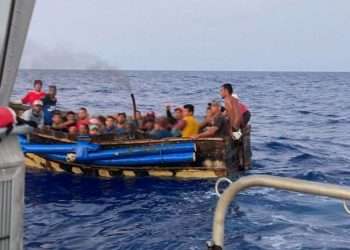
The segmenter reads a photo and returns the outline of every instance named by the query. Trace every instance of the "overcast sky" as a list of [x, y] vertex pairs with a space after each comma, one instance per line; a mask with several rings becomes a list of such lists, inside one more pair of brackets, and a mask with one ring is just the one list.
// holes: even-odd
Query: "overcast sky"
[[271, 70], [294, 71], [350, 71], [350, 0], [171, 0], [37, 0], [22, 65], [26, 68], [76, 68], [162, 70]]

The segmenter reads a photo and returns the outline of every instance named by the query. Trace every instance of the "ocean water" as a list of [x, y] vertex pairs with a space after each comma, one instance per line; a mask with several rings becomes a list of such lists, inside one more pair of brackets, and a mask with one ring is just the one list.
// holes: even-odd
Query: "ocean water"
[[[166, 104], [179, 105], [187, 103], [195, 104], [197, 117], [203, 116], [207, 102], [218, 97], [219, 86], [224, 82], [232, 82], [238, 95], [252, 110], [252, 131], [253, 169], [238, 175], [267, 174], [350, 186], [350, 73], [286, 73], [264, 72], [153, 72], [127, 71], [123, 72], [103, 71], [39, 71], [20, 71], [13, 98], [17, 99], [31, 86], [34, 79], [42, 79], [46, 85], [55, 83], [58, 87], [60, 107], [76, 110], [83, 105], [95, 114], [108, 114], [131, 110], [130, 92], [135, 93], [140, 111], [154, 110], [162, 115]], [[25, 249], [205, 249], [205, 242], [211, 239], [212, 218], [217, 201], [214, 191], [214, 181], [186, 181], [146, 178], [105, 180], [96, 178], [28, 171], [26, 179], [25, 216]], [[227, 249], [350, 249], [350, 215], [346, 214], [340, 201], [312, 196], [261, 188], [246, 191], [240, 194], [227, 214], [225, 243]]]

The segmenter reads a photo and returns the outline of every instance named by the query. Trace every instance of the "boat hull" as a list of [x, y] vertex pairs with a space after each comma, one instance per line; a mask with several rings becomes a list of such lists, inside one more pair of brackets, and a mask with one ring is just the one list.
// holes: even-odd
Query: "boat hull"
[[183, 178], [198, 179], [196, 178], [206, 179], [227, 176], [227, 169], [222, 161], [215, 161], [211, 162], [212, 166], [211, 167], [207, 161], [208, 166], [190, 166], [192, 165], [184, 166], [140, 166], [136, 167], [124, 166], [98, 166], [82, 164], [68, 163], [63, 161], [47, 159], [45, 156], [31, 153], [25, 153], [25, 166], [30, 169], [51, 171], [59, 173], [66, 172], [78, 175], [85, 175], [102, 177], [106, 178], [119, 177], [141, 177], [150, 176], [154, 177]]
[[[98, 145], [102, 155], [111, 155], [105, 153], [115, 152], [119, 152], [116, 157], [119, 159], [88, 161], [71, 161], [63, 155], [55, 157], [51, 154], [45, 154], [45, 146], [55, 148], [59, 154], [70, 149], [70, 145], [76, 144], [82, 142], [74, 138], [70, 138], [66, 135], [49, 130], [41, 130], [30, 133], [28, 143], [32, 143], [33, 147], [25, 146], [25, 164], [28, 169], [45, 170], [61, 173], [66, 172], [78, 175], [86, 175], [107, 178], [118, 177], [147, 177], [145, 176], [168, 178], [195, 179], [207, 179], [228, 176], [240, 170], [249, 168], [250, 160], [240, 156], [245, 154], [241, 152], [244, 148], [240, 143], [232, 144], [221, 138], [209, 138], [196, 140], [177, 138], [171, 138], [159, 140], [154, 140], [143, 138], [134, 139], [116, 138], [112, 136], [108, 137], [93, 137], [88, 139], [87, 144], [92, 149], [91, 145]], [[242, 153], [236, 155], [241, 158], [235, 163], [230, 155], [231, 150]], [[168, 150], [178, 150], [180, 145], [187, 145], [187, 149], [183, 152], [176, 153]], [[131, 158], [122, 158], [125, 157], [130, 157], [130, 152], [144, 161], [140, 163]], [[98, 153], [88, 153], [86, 157], [99, 156]], [[28, 149], [35, 149], [40, 151], [34, 152], [28, 152]], [[156, 149], [162, 149], [159, 154], [154, 154]], [[148, 148], [148, 151], [140, 152], [144, 148]], [[247, 132], [244, 136], [251, 136]], [[129, 153], [125, 154], [125, 148]], [[192, 143], [193, 147], [188, 145]], [[37, 145], [43, 146], [38, 148]], [[193, 160], [191, 156], [193, 153]]]

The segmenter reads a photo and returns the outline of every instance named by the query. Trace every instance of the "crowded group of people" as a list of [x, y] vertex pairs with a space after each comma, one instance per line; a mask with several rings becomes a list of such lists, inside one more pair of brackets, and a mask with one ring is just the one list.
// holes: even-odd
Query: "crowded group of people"
[[247, 126], [250, 119], [250, 113], [246, 105], [242, 103], [234, 92], [231, 84], [226, 83], [221, 86], [220, 93], [223, 100], [223, 105], [220, 99], [212, 101], [208, 105], [204, 121], [200, 122], [195, 118], [195, 107], [190, 103], [172, 110], [170, 106], [166, 107], [166, 111], [164, 116], [156, 116], [154, 112], [148, 112], [144, 114], [137, 110], [132, 117], [128, 117], [126, 113], [119, 113], [106, 116], [92, 116], [87, 109], [83, 107], [76, 111], [62, 112], [56, 109], [57, 99], [57, 90], [55, 85], [48, 86], [47, 94], [43, 90], [43, 82], [37, 79], [34, 83], [34, 88], [25, 95], [22, 99], [22, 103], [30, 106], [31, 108], [22, 114], [22, 119], [29, 122], [36, 124], [37, 127], [48, 127], [56, 131], [66, 132], [71, 135], [88, 136], [102, 135], [106, 134], [123, 135], [128, 134], [131, 130], [146, 134], [151, 138], [155, 139], [159, 139], [171, 137], [178, 137], [195, 139], [213, 137], [231, 138], [240, 136], [240, 130]]

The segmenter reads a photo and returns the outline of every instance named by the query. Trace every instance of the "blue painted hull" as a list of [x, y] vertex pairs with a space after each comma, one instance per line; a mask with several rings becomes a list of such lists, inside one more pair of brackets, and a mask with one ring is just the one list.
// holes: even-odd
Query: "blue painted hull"
[[[123, 158], [117, 159], [101, 160], [97, 160], [89, 162], [89, 165], [112, 166], [153, 166], [151, 165], [178, 164], [191, 163], [195, 161], [195, 156], [194, 152], [188, 152], [186, 153], [169, 154], [161, 155], [152, 155], [132, 157]], [[44, 156], [51, 160], [66, 161], [66, 156], [60, 155], [49, 154], [49, 155]]]

